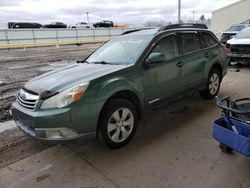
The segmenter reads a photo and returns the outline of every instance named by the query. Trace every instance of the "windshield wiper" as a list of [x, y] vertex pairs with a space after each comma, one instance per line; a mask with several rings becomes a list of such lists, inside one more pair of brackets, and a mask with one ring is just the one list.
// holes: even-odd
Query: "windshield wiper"
[[88, 63], [89, 65], [89, 62], [85, 60], [78, 60], [77, 63]]
[[104, 61], [95, 61], [97, 62], [93, 62], [91, 63], [98, 64], [112, 64], [113, 66], [113, 63], [111, 63]]

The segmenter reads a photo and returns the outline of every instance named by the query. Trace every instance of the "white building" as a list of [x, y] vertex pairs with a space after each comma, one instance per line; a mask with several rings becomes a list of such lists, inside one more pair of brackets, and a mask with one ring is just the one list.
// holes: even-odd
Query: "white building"
[[211, 30], [217, 35], [218, 35], [223, 31], [224, 31], [232, 25], [234, 24], [241, 23], [250, 23], [250, 0], [242, 0], [235, 3], [212, 12], [212, 17]]

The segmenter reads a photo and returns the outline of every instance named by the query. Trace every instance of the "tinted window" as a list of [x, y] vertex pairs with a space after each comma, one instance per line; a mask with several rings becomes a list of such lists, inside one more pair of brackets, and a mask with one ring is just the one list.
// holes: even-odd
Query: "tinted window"
[[250, 28], [247, 28], [243, 30], [236, 35], [237, 40], [238, 39], [243, 38], [250, 38]]
[[209, 33], [206, 32], [202, 33], [203, 37], [206, 42], [208, 46], [212, 46], [216, 44], [217, 44], [217, 40]]
[[199, 34], [193, 33], [181, 33], [179, 34], [180, 40], [180, 46], [181, 44], [183, 54], [184, 54], [196, 51], [202, 49], [201, 41], [199, 36], [197, 35]]
[[172, 35], [170, 36], [164, 37], [164, 38], [160, 40], [160, 41], [156, 46], [152, 52], [153, 53], [163, 53], [165, 57], [165, 60], [169, 60], [173, 58], [178, 56], [179, 54], [179, 50], [177, 45], [176, 40], [174, 35]]
[[237, 25], [235, 26], [231, 26], [229, 30], [230, 31], [240, 31], [245, 28], [245, 25]]
[[29, 23], [18, 23], [20, 24], [15, 24], [13, 28], [27, 28], [25, 29], [29, 28], [33, 28], [33, 24]]

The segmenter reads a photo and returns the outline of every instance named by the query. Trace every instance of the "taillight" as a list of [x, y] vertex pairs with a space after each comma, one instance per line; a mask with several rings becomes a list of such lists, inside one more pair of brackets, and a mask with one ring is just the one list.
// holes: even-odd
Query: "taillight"
[[230, 51], [230, 46], [226, 43], [225, 45], [223, 44], [222, 43], [224, 51], [227, 53], [231, 52]]

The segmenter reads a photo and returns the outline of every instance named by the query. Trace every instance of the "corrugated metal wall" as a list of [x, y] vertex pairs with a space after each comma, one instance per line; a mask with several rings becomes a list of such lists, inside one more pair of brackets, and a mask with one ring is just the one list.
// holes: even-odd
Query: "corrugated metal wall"
[[211, 29], [214, 33], [218, 35], [220, 33], [224, 31], [232, 25], [232, 24], [241, 23], [245, 21], [250, 19], [250, 0], [242, 0], [226, 7], [220, 9], [213, 12], [212, 13], [212, 20]]

